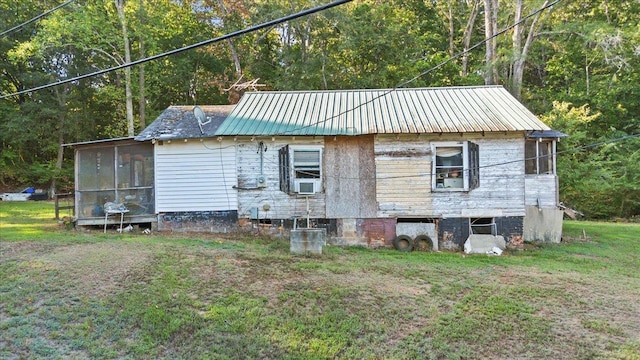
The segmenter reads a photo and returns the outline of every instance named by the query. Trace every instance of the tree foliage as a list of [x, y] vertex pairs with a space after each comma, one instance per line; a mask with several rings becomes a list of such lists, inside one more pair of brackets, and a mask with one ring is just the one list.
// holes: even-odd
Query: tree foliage
[[[285, 90], [441, 86], [481, 84], [488, 81], [503, 85], [552, 126], [571, 135], [562, 141], [559, 168], [562, 200], [595, 218], [628, 217], [640, 214], [639, 140], [631, 135], [640, 133], [640, 3], [632, 0], [561, 2], [539, 13], [534, 13], [549, 1], [483, 0], [359, 0], [266, 29], [132, 67], [129, 81], [123, 69], [63, 85], [0, 99], [0, 182], [6, 186], [33, 185], [48, 187], [56, 180], [71, 180], [70, 160], [59, 170], [59, 158], [71, 159], [71, 152], [61, 152], [59, 144], [128, 135], [127, 87], [137, 133], [170, 104], [234, 104], [243, 92], [228, 90], [233, 83], [257, 79], [264, 89]], [[267, 21], [321, 4], [320, 0], [211, 0], [189, 1], [155, 0], [98, 0], [77, 2], [0, 37], [0, 92], [4, 95], [153, 56]], [[0, 0], [0, 22], [8, 28], [28, 20], [56, 6], [49, 1]], [[488, 45], [482, 43], [487, 33], [500, 34]], [[511, 27], [519, 19], [524, 20], [519, 27]], [[120, 17], [116, 4], [123, 5]]]

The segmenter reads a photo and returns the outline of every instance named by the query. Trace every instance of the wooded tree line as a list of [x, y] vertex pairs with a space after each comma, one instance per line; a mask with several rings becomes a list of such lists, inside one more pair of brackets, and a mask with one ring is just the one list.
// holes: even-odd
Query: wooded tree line
[[[631, 217], [640, 214], [640, 139], [632, 135], [640, 133], [640, 3], [634, 0], [561, 0], [556, 3], [546, 0], [359, 0], [273, 27], [130, 67], [61, 85], [0, 99], [1, 183], [6, 186], [33, 185], [62, 189], [73, 183], [71, 150], [62, 151], [59, 144], [131, 135], [141, 130], [170, 104], [221, 104], [237, 102], [242, 92], [227, 89], [234, 83], [254, 80], [272, 90], [376, 88], [502, 84], [552, 127], [571, 135], [560, 142], [558, 164], [562, 201], [594, 218]], [[316, 0], [77, 0], [37, 21], [0, 36], [0, 96], [139, 60], [288, 15], [327, 2]], [[63, 2], [47, 0], [0, 0], [1, 31], [28, 21]]]

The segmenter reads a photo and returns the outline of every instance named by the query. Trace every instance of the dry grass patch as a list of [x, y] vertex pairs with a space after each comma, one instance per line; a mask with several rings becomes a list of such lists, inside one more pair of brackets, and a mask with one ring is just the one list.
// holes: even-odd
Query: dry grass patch
[[121, 286], [127, 282], [127, 278], [142, 272], [149, 262], [153, 255], [153, 250], [143, 244], [137, 243], [128, 244], [120, 242], [108, 242], [85, 244], [77, 244], [58, 247], [45, 254], [37, 256], [32, 261], [38, 263], [42, 263], [50, 270], [56, 270], [69, 280], [69, 287], [77, 292], [76, 296], [82, 296], [103, 297], [119, 291]]

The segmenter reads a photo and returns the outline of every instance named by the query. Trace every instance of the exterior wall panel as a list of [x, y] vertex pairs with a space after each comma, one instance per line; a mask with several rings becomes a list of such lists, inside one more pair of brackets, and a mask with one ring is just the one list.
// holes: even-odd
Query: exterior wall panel
[[479, 172], [480, 176], [479, 187], [469, 192], [433, 192], [433, 215], [444, 217], [454, 217], [467, 216], [471, 217], [524, 216], [524, 193], [525, 189], [524, 172], [524, 162], [517, 159], [524, 159], [524, 139], [512, 134], [503, 137], [489, 136], [484, 137], [480, 135], [475, 137], [465, 138], [479, 145]]
[[425, 140], [416, 140], [415, 135], [409, 139], [403, 136], [401, 140], [390, 136], [379, 136], [374, 145], [376, 172], [376, 199], [378, 203], [377, 217], [388, 217], [423, 216], [433, 213], [430, 175], [431, 169], [431, 150], [429, 142]]
[[525, 206], [538, 206], [541, 208], [556, 208], [559, 202], [558, 195], [558, 179], [556, 175], [527, 175], [525, 178]]
[[376, 190], [375, 167], [373, 145], [373, 136], [343, 137], [326, 137], [324, 153], [326, 165], [324, 171], [325, 176], [326, 206], [327, 218], [370, 218], [376, 216]]
[[[448, 135], [442, 136], [421, 136], [420, 140], [413, 136], [378, 136], [375, 143], [376, 181], [376, 193], [379, 217], [409, 217], [413, 216], [448, 217], [524, 216], [524, 163], [513, 159], [524, 159], [524, 139], [522, 134], [512, 133], [507, 135], [499, 134], [471, 134], [464, 137]], [[472, 191], [432, 191], [431, 186], [432, 158], [431, 145], [442, 141], [474, 141], [479, 147], [480, 186]], [[548, 193], [555, 194], [555, 189], [551, 188]]]
[[[306, 217], [308, 200], [310, 218], [326, 218], [325, 203], [324, 180], [322, 187], [322, 191], [309, 196], [290, 194], [280, 191], [280, 177], [278, 150], [282, 147], [288, 145], [323, 145], [323, 138], [304, 137], [296, 140], [292, 137], [278, 137], [252, 141], [249, 137], [237, 138], [236, 144], [237, 154], [238, 218], [251, 218], [252, 211], [257, 213], [258, 219], [290, 219], [294, 217], [301, 218]], [[262, 174], [266, 181], [265, 187], [259, 187], [256, 179]], [[263, 141], [263, 151], [259, 150], [259, 142]]]
[[220, 142], [216, 140], [193, 140], [186, 142], [182, 141], [164, 142], [161, 146], [158, 142], [155, 147], [156, 165], [156, 209], [158, 213], [171, 212], [222, 211], [237, 210], [237, 192], [233, 187], [237, 184], [235, 153], [235, 146], [233, 142]]

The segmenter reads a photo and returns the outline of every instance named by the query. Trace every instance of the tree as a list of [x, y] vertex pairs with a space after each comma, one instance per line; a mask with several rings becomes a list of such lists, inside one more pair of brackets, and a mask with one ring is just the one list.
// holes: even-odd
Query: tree
[[497, 74], [495, 69], [496, 63], [497, 41], [494, 36], [497, 32], [498, 15], [498, 0], [484, 0], [484, 12], [485, 42], [485, 72], [484, 77], [485, 85], [497, 84]]
[[[114, 0], [115, 5], [121, 27], [121, 34], [123, 42], [124, 56], [123, 64], [127, 64], [131, 63], [131, 51], [128, 32], [127, 22], [125, 12], [125, 0]], [[132, 137], [135, 133], [133, 114], [133, 97], [131, 87], [131, 71], [130, 67], [125, 67], [124, 70], [125, 75], [126, 113], [128, 136]]]
[[[537, 32], [542, 26], [544, 22], [541, 18], [542, 11], [537, 13], [527, 22], [522, 22], [523, 4], [523, 0], [515, 0], [515, 6], [514, 27], [512, 37], [512, 48], [513, 58], [511, 66], [509, 86], [510, 85], [510, 93], [518, 99], [521, 99], [522, 86], [525, 64], [527, 56], [535, 38], [538, 36]], [[540, 9], [545, 8], [548, 4], [548, 0], [545, 0]], [[529, 22], [529, 30], [525, 34], [525, 27]]]

